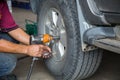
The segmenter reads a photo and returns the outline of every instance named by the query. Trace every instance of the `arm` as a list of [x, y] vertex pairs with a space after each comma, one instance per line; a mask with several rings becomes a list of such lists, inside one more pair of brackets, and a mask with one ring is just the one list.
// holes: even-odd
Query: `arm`
[[18, 28], [9, 32], [8, 33], [15, 39], [23, 43], [28, 45], [29, 44], [30, 36], [24, 32], [21, 28]]
[[[16, 45], [17, 46], [14, 51], [14, 48], [13, 49], [13, 51], [19, 53], [19, 51], [21, 51], [26, 54], [26, 53], [31, 56], [41, 57], [41, 56], [44, 57], [44, 56], [42, 56], [44, 54], [44, 52], [48, 51], [47, 52], [50, 52], [51, 53], [51, 51], [49, 47], [42, 45], [39, 44], [39, 45], [29, 45], [30, 37], [28, 34], [25, 33], [22, 29], [19, 28], [11, 31], [12, 31], [8, 32], [11, 36], [17, 40], [25, 44], [28, 44], [28, 45]], [[27, 49], [27, 51], [23, 49]], [[16, 51], [16, 48], [17, 48], [17, 51]], [[15, 47], [14, 45], [13, 47]], [[19, 48], [21, 48], [20, 50]], [[28, 47], [26, 48], [26, 47]], [[17, 47], [18, 47], [18, 48]], [[9, 48], [8, 48], [9, 49]], [[9, 50], [10, 51], [10, 50]], [[18, 51], [18, 52], [17, 51]], [[49, 56], [48, 56], [49, 57]], [[47, 57], [46, 57], [47, 58]]]
[[25, 54], [31, 56], [37, 57], [41, 57], [44, 53], [45, 51], [50, 52], [51, 52], [50, 48], [46, 46], [42, 45], [28, 45], [16, 44], [3, 39], [1, 39], [0, 42], [0, 52], [13, 53]]
[[[28, 45], [18, 45], [18, 48], [21, 48], [21, 50], [17, 49], [18, 52], [17, 53], [19, 53], [19, 51], [22, 51], [25, 52], [24, 54], [27, 54], [31, 56], [41, 57], [44, 52], [44, 51], [51, 52], [51, 51], [49, 47], [40, 44], [39, 45], [29, 45], [30, 37], [28, 34], [25, 33], [21, 28], [17, 28], [18, 29], [12, 30], [12, 31], [8, 32], [12, 37], [21, 42]], [[27, 49], [27, 51], [25, 51], [24, 49]], [[15, 53], [16, 51], [14, 51]], [[17, 45], [16, 46], [17, 46]], [[13, 46], [14, 47], [14, 46]], [[17, 47], [16, 48], [17, 48]], [[22, 48], [21, 47], [22, 47]], [[27, 48], [26, 48], [27, 47]]]
[[0, 52], [4, 52], [13, 53], [19, 53], [26, 54], [27, 52], [27, 46], [25, 45], [20, 45], [19, 43], [19, 45], [6, 40], [2, 39], [0, 39]]

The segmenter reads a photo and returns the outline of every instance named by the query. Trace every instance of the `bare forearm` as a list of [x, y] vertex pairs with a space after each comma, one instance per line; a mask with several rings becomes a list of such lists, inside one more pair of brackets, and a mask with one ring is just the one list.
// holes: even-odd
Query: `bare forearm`
[[16, 29], [12, 31], [9, 32], [10, 35], [17, 40], [25, 44], [29, 44], [29, 42], [30, 36], [24, 32], [21, 28], [17, 28], [19, 29]]
[[26, 54], [27, 52], [27, 47], [29, 46], [25, 45], [17, 44], [7, 41], [3, 39], [1, 39], [0, 42], [0, 52], [13, 53], [17, 53]]

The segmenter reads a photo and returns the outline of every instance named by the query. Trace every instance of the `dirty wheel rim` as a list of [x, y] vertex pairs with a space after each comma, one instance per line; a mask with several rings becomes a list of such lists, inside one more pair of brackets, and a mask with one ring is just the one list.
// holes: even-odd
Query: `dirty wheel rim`
[[53, 8], [49, 10], [48, 10], [46, 15], [45, 18], [45, 29], [44, 27], [45, 33], [46, 33], [50, 34], [54, 36], [60, 36], [60, 40], [53, 45], [52, 50], [53, 57], [52, 58], [56, 61], [61, 61], [65, 58], [66, 48], [67, 50], [66, 45], [67, 45], [66, 42], [67, 44], [66, 38], [66, 34], [65, 25], [63, 21], [63, 19], [59, 11]]

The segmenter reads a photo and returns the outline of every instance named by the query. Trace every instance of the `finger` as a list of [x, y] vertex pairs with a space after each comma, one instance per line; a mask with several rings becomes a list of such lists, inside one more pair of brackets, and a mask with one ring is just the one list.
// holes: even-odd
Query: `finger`
[[43, 58], [50, 58], [52, 56], [51, 53], [46, 52], [49, 54], [45, 55], [43, 53]]
[[42, 56], [41, 51], [38, 51], [35, 55], [35, 57], [41, 57]]
[[42, 49], [47, 51], [50, 52], [51, 52], [51, 49], [47, 46], [41, 45], [41, 47]]
[[44, 59], [45, 57], [45, 59], [49, 57], [45, 56], [43, 56]]
[[43, 55], [41, 54], [43, 54], [43, 49], [41, 47], [39, 50], [39, 54]]
[[36, 57], [42, 57], [42, 55], [41, 54], [37, 54]]

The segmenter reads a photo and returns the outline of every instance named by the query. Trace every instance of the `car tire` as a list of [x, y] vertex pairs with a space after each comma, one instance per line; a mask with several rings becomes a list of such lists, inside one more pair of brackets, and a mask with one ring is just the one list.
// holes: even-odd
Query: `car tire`
[[[78, 80], [84, 79], [94, 74], [98, 67], [99, 67], [102, 57], [102, 50], [98, 49], [87, 52], [83, 52], [81, 48], [80, 30], [79, 26], [77, 13], [76, 4], [75, 0], [43, 0], [42, 3], [39, 4], [43, 5], [39, 8], [37, 9], [40, 10], [36, 12], [38, 12], [38, 30], [39, 34], [42, 34], [47, 33], [53, 35], [57, 35], [57, 31], [52, 32], [52, 34], [50, 31], [52, 25], [53, 26], [55, 26], [55, 22], [50, 19], [50, 15], [52, 15], [52, 13], [56, 12], [56, 15], [60, 15], [62, 19], [61, 18], [61, 23], [65, 23], [62, 26], [64, 26], [63, 29], [64, 27], [63, 33], [65, 30], [65, 34], [63, 35], [59, 34], [60, 38], [63, 39], [63, 36], [66, 38], [60, 43], [66, 46], [62, 46], [62, 47], [64, 54], [59, 54], [64, 56], [61, 57], [60, 55], [60, 58], [56, 56], [57, 52], [55, 46], [58, 43], [56, 43], [51, 47], [54, 53], [54, 49], [56, 53], [56, 54], [53, 54], [53, 56], [45, 61], [46, 65], [52, 74], [55, 76], [56, 80], [75, 80], [80, 79]], [[59, 24], [58, 26], [53, 29], [57, 29], [59, 26], [59, 25], [61, 26], [61, 24]], [[49, 28], [50, 28], [50, 29], [46, 29]], [[59, 33], [59, 28], [58, 31]], [[59, 49], [58, 47], [57, 49]], [[54, 22], [54, 25], [53, 24]], [[59, 53], [59, 50], [58, 51]]]

